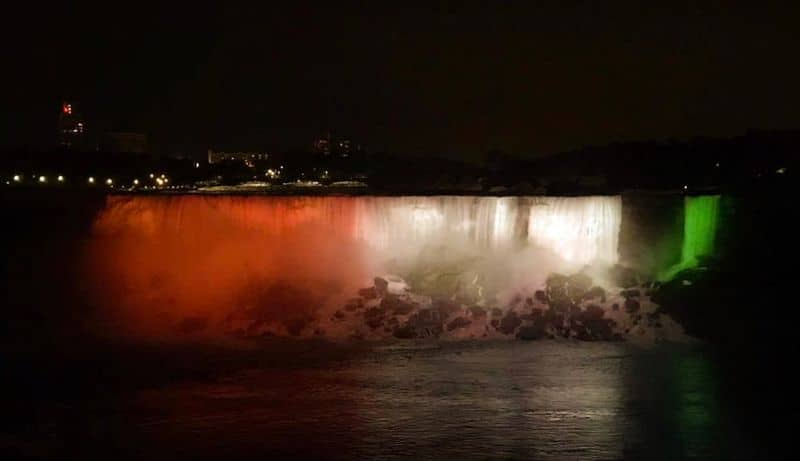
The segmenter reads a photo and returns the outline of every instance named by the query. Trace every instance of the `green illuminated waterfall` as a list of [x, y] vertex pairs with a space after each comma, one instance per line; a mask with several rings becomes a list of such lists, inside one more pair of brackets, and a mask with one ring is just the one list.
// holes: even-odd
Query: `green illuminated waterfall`
[[718, 221], [720, 196], [684, 197], [684, 234], [680, 262], [667, 270], [660, 275], [659, 279], [663, 281], [669, 280], [682, 270], [698, 266], [698, 257], [713, 254]]

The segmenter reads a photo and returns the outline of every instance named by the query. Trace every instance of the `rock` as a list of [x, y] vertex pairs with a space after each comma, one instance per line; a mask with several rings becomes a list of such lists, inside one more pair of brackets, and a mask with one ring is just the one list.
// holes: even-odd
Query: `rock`
[[361, 331], [357, 331], [350, 335], [350, 337], [351, 339], [356, 340], [365, 340], [364, 335]]
[[461, 307], [459, 304], [446, 300], [441, 299], [437, 299], [433, 304], [433, 308], [437, 310], [441, 318], [446, 318], [453, 314], [461, 311]]
[[423, 338], [428, 337], [437, 337], [443, 330], [442, 319], [438, 310], [433, 308], [425, 308], [419, 310], [409, 318], [405, 325], [405, 326], [413, 329], [415, 337], [419, 337]]
[[541, 339], [546, 337], [546, 331], [543, 325], [534, 325], [532, 326], [526, 326], [520, 327], [517, 333], [516, 338], [523, 340], [536, 340]]
[[480, 318], [485, 317], [487, 313], [486, 310], [479, 306], [475, 305], [476, 306], [470, 306], [468, 309], [470, 313], [473, 318]]
[[618, 303], [614, 303], [613, 305], [612, 303], [612, 311], [619, 311], [619, 305]]
[[366, 324], [368, 326], [373, 330], [383, 325], [383, 319], [381, 318], [374, 318], [367, 321]]
[[366, 321], [377, 319], [382, 319], [385, 313], [385, 309], [379, 306], [378, 306], [367, 309], [364, 313], [364, 317]]
[[639, 311], [640, 309], [640, 302], [632, 298], [628, 298], [625, 302], [625, 308], [626, 312], [631, 313], [635, 313]]
[[373, 287], [363, 288], [358, 290], [358, 294], [363, 298], [369, 300], [378, 298], [378, 294], [376, 289], [373, 285]]
[[567, 296], [574, 301], [578, 301], [583, 298], [592, 285], [592, 279], [587, 274], [579, 273], [569, 277], [567, 281]]
[[416, 337], [416, 331], [411, 325], [406, 325], [395, 329], [393, 332], [394, 337], [401, 339], [412, 339]]
[[581, 341], [589, 341], [593, 340], [593, 338], [586, 326], [581, 323], [579, 324], [573, 324], [570, 326], [571, 332], [571, 336]]
[[334, 316], [333, 316], [335, 319], [340, 320], [344, 319], [346, 315], [342, 310], [337, 310], [334, 314]]
[[614, 265], [609, 271], [609, 276], [616, 286], [624, 288], [631, 288], [638, 285], [638, 275], [633, 269], [618, 265]]
[[567, 313], [571, 311], [573, 306], [572, 302], [565, 298], [561, 299], [552, 301], [551, 300], [550, 309], [557, 313]]
[[378, 295], [381, 296], [385, 295], [388, 291], [389, 282], [385, 279], [381, 277], [374, 277], [374, 287]]
[[536, 300], [543, 304], [547, 304], [549, 303], [549, 299], [546, 294], [544, 290], [536, 290], [534, 296]]
[[625, 290], [621, 290], [620, 295], [626, 298], [628, 298], [639, 297], [641, 294], [640, 290], [636, 289], [629, 289]]
[[505, 316], [501, 320], [499, 326], [499, 331], [506, 335], [511, 334], [521, 325], [522, 321], [518, 315], [513, 310], [507, 312]]
[[500, 317], [503, 315], [503, 311], [499, 308], [495, 307], [494, 306], [491, 310], [492, 317], [495, 318]]
[[412, 312], [416, 307], [414, 304], [402, 301], [401, 301], [394, 307], [393, 314], [398, 315], [406, 315]]
[[312, 319], [308, 317], [300, 317], [285, 321], [284, 325], [291, 336], [299, 336], [306, 327], [311, 323]]
[[255, 320], [248, 326], [245, 335], [248, 336], [256, 336], [265, 322], [262, 320]]
[[405, 315], [413, 311], [417, 307], [416, 303], [410, 302], [405, 297], [401, 297], [387, 292], [381, 299], [379, 306], [386, 312], [393, 312], [394, 314]]
[[586, 319], [593, 320], [601, 319], [604, 315], [604, 310], [600, 307], [596, 305], [592, 304], [587, 307], [583, 317]]
[[590, 339], [588, 340], [597, 340], [608, 341], [613, 339], [613, 331], [612, 327], [615, 323], [609, 319], [596, 319], [585, 322], [585, 326]]
[[521, 319], [523, 323], [529, 323], [533, 321], [534, 320], [534, 316], [531, 314], [523, 314], [518, 317]]
[[490, 323], [493, 328], [498, 329], [499, 327], [499, 320], [495, 319], [492, 319]]
[[389, 274], [379, 278], [386, 281], [388, 284], [386, 289], [388, 293], [396, 295], [403, 295], [407, 294], [409, 290], [409, 286], [405, 280], [398, 276]]
[[582, 299], [587, 300], [598, 299], [601, 303], [605, 303], [606, 299], [606, 290], [599, 286], [594, 286], [587, 291]]
[[527, 307], [532, 307], [534, 303], [533, 302], [533, 298], [529, 297], [528, 296], [525, 300], [525, 303]]
[[206, 329], [208, 325], [208, 319], [204, 317], [186, 317], [180, 321], [176, 327], [179, 333], [184, 334], [191, 334], [200, 332]]
[[458, 328], [462, 328], [467, 326], [471, 324], [472, 322], [464, 317], [457, 317], [447, 324], [447, 331], [451, 331]]
[[426, 308], [420, 310], [415, 316], [415, 321], [421, 324], [441, 324], [441, 316], [439, 310], [431, 308]]
[[392, 310], [398, 307], [400, 303], [399, 298], [394, 295], [386, 293], [383, 296], [379, 305], [383, 310], [388, 311]]
[[355, 311], [362, 308], [364, 306], [362, 298], [355, 298], [348, 301], [344, 308], [346, 311], [351, 312]]
[[567, 297], [567, 287], [568, 277], [561, 274], [550, 274], [546, 281], [546, 287], [547, 297], [551, 300], [559, 300]]
[[647, 318], [647, 326], [654, 327], [659, 327], [661, 326], [660, 319], [660, 314], [657, 312], [652, 312], [654, 313], [650, 313], [646, 314]]
[[544, 311], [542, 315], [542, 317], [543, 321], [549, 324], [553, 324], [558, 316], [557, 312], [551, 307], [551, 308]]

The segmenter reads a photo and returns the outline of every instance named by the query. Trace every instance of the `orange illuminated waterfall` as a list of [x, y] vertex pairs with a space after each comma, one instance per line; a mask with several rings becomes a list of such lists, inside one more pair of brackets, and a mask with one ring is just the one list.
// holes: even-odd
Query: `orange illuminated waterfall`
[[[376, 275], [404, 268], [424, 271], [418, 261], [452, 257], [454, 264], [473, 264], [470, 270], [485, 271], [499, 280], [530, 280], [530, 266], [544, 274], [561, 266], [616, 261], [620, 214], [620, 197], [549, 198], [535, 197], [248, 197], [187, 195], [183, 196], [111, 196], [95, 220], [86, 259], [92, 303], [127, 328], [155, 333], [193, 319], [205, 331], [213, 331], [232, 310], [257, 309], [264, 322], [287, 322], [329, 315]], [[292, 287], [292, 297], [274, 287]]]

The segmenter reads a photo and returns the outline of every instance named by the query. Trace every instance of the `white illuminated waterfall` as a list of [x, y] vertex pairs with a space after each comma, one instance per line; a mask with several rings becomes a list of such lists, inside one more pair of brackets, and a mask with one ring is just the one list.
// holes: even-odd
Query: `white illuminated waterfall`
[[528, 237], [529, 241], [551, 250], [570, 263], [585, 264], [597, 261], [609, 263], [615, 263], [618, 259], [619, 232], [621, 221], [621, 197], [545, 197], [538, 199], [536, 204], [531, 207], [529, 216]]
[[518, 235], [524, 235], [525, 230], [519, 228], [517, 218], [520, 210], [519, 201], [524, 199], [513, 197], [504, 198], [443, 196], [439, 197], [394, 197], [360, 198], [357, 208], [357, 236], [377, 249], [385, 249], [399, 245], [440, 244], [470, 244], [485, 247], [499, 247], [511, 244]]
[[614, 263], [618, 260], [617, 252], [621, 215], [621, 197], [466, 197], [444, 196], [440, 197], [369, 197], [357, 199], [356, 228], [357, 237], [376, 249], [386, 251], [405, 251], [427, 245], [441, 245], [453, 247], [502, 248], [527, 242], [551, 251], [570, 264], [584, 264], [594, 262]]

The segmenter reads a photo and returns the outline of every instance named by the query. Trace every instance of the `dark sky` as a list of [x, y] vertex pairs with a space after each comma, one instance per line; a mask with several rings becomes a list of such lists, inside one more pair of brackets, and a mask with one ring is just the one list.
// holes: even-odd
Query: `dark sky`
[[94, 129], [135, 130], [148, 133], [152, 147], [160, 151], [202, 152], [207, 148], [244, 149], [305, 147], [326, 128], [350, 136], [376, 150], [439, 152], [470, 157], [493, 148], [521, 155], [538, 155], [591, 144], [700, 135], [723, 136], [740, 134], [748, 129], [800, 129], [800, 15], [796, 6], [765, 6], [762, 1], [734, 7], [732, 2], [675, 2], [671, 6], [653, 7], [650, 2], [533, 2], [507, 3], [497, 1], [483, 7], [390, 7], [369, 2], [336, 6], [247, 7], [149, 6], [136, 2], [108, 2], [102, 7], [35, 5], [11, 19], [3, 38], [8, 55], [3, 72], [13, 77], [6, 93], [11, 109], [3, 111], [2, 146], [45, 147], [53, 143], [60, 99], [71, 98]]

